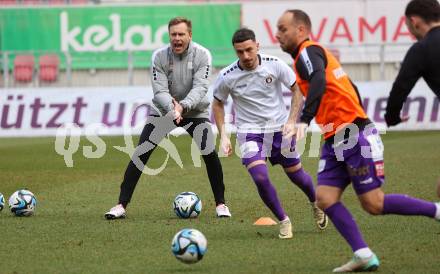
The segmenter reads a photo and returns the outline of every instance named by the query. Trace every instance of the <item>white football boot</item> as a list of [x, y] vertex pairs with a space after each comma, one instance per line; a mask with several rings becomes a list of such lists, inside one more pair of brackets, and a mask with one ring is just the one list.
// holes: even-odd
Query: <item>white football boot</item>
[[323, 230], [327, 227], [328, 223], [328, 216], [313, 202], [309, 204], [312, 206], [313, 214], [317, 227], [321, 230]]
[[231, 214], [228, 207], [224, 204], [220, 204], [216, 206], [216, 213], [217, 217], [231, 217]]
[[339, 272], [337, 273], [346, 272], [369, 272], [376, 271], [378, 268], [380, 264], [379, 260], [375, 254], [373, 254], [368, 258], [363, 259], [355, 255], [354, 256], [349, 262], [341, 266], [334, 269], [333, 268], [333, 272]]
[[105, 217], [107, 220], [120, 219], [125, 218], [126, 216], [126, 210], [120, 203], [112, 208], [106, 213], [105, 212]]
[[292, 225], [290, 220], [287, 216], [286, 219], [282, 221], [279, 222], [280, 226], [280, 230], [279, 235], [278, 235], [280, 239], [289, 239], [293, 237], [292, 229]]

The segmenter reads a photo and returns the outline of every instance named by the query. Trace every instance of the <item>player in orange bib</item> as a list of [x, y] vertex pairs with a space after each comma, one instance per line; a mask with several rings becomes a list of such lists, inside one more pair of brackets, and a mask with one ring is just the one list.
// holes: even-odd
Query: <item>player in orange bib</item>
[[381, 187], [384, 181], [383, 145], [380, 137], [372, 122], [368, 118], [363, 109], [358, 91], [334, 56], [326, 49], [317, 43], [310, 40], [311, 24], [310, 17], [302, 10], [288, 10], [279, 18], [277, 26], [277, 38], [283, 51], [290, 53], [294, 60], [294, 69], [297, 75], [297, 82], [302, 93], [306, 98], [296, 133], [297, 138], [301, 138], [313, 117], [323, 130], [325, 141], [321, 151], [317, 180], [318, 184], [316, 197], [318, 205], [329, 217], [338, 231], [345, 239], [351, 247], [354, 253], [353, 259], [341, 266], [334, 269], [333, 272], [373, 271], [379, 267], [379, 260], [366, 243], [353, 217], [340, 200], [345, 188], [351, 183], [359, 199], [364, 210], [373, 215], [389, 214], [426, 216], [440, 220], [440, 204], [417, 199], [401, 194], [384, 194]]

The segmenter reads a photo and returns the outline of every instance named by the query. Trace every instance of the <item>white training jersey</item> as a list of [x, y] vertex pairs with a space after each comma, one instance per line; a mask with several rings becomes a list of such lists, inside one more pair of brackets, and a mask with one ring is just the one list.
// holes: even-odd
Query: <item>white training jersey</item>
[[283, 92], [286, 88], [290, 89], [296, 82], [296, 76], [292, 69], [285, 63], [277, 57], [262, 54], [258, 54], [259, 62], [258, 67], [250, 71], [242, 69], [239, 65], [238, 60], [233, 63], [221, 71], [214, 85], [214, 98], [225, 103], [229, 95], [232, 97], [235, 109], [235, 123], [239, 132], [253, 132], [258, 133], [263, 132], [280, 131], [283, 124], [287, 121], [288, 113], [283, 98]]

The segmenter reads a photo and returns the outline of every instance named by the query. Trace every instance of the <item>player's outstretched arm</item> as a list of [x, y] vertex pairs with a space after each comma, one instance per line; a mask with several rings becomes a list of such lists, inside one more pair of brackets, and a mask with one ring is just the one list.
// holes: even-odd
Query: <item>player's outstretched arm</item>
[[232, 153], [232, 148], [229, 136], [227, 135], [225, 127], [225, 118], [224, 103], [218, 99], [214, 98], [212, 104], [212, 108], [214, 115], [215, 121], [219, 132], [220, 138], [220, 142], [221, 152], [225, 154], [223, 155], [230, 156]]
[[297, 134], [296, 123], [300, 110], [303, 100], [303, 96], [298, 87], [295, 83], [291, 88], [292, 94], [291, 105], [288, 120], [284, 126], [283, 127], [283, 136], [286, 138], [290, 138], [294, 135]]

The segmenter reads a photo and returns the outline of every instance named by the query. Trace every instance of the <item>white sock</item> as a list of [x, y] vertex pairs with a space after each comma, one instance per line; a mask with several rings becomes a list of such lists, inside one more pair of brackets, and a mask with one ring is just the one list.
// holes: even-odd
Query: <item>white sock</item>
[[435, 203], [436, 209], [435, 217], [434, 218], [438, 220], [440, 220], [440, 203]]
[[355, 251], [354, 254], [358, 257], [364, 259], [371, 257], [373, 254], [373, 253], [370, 248], [366, 247], [364, 248], [362, 248]]
[[279, 222], [283, 224], [290, 223], [290, 220], [288, 216], [287, 216], [281, 221]]

